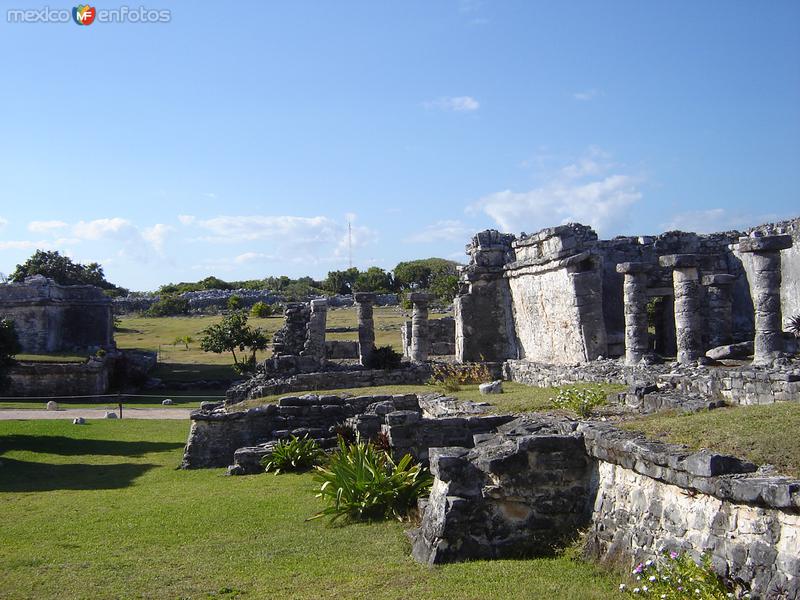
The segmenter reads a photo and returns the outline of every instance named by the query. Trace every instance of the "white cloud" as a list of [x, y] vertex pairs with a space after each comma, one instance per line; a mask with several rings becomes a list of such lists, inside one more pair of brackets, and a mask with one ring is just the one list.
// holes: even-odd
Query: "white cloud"
[[117, 217], [113, 218], [106, 218], [89, 221], [80, 221], [73, 226], [72, 231], [77, 238], [85, 240], [99, 240], [103, 239], [124, 240], [135, 238], [138, 234], [137, 230], [130, 221]]
[[741, 231], [760, 224], [780, 220], [779, 216], [775, 214], [765, 214], [757, 215], [751, 214], [733, 213], [726, 209], [720, 208], [715, 208], [706, 210], [689, 211], [675, 215], [667, 222], [661, 224], [660, 229], [667, 231], [676, 230], [699, 233], [709, 233], [734, 230]]
[[196, 220], [196, 217], [191, 215], [178, 215], [178, 219], [181, 224], [185, 225], [189, 225], [193, 224]]
[[142, 238], [149, 242], [157, 252], [162, 253], [163, 249], [164, 243], [169, 233], [176, 229], [170, 225], [160, 224], [153, 225], [155, 226], [144, 228], [141, 232]]
[[437, 109], [458, 112], [471, 112], [479, 109], [480, 103], [472, 97], [468, 96], [458, 96], [456, 97], [441, 97], [435, 100], [424, 102], [423, 106], [428, 109]]
[[424, 243], [444, 241], [462, 241], [466, 244], [471, 233], [474, 233], [474, 229], [467, 226], [462, 222], [457, 220], [442, 220], [428, 226], [423, 230], [408, 237], [405, 241], [411, 243]]
[[42, 233], [49, 234], [67, 227], [69, 226], [66, 222], [55, 220], [49, 220], [47, 221], [33, 221], [28, 224], [28, 230], [35, 233]]
[[237, 264], [244, 264], [252, 262], [259, 260], [267, 260], [275, 257], [263, 253], [251, 252], [246, 252], [239, 255], [234, 258], [233, 262]]
[[586, 90], [577, 92], [572, 94], [573, 99], [580, 101], [589, 101], [597, 97], [602, 95], [601, 91], [594, 88]]
[[637, 176], [611, 172], [620, 166], [608, 162], [601, 151], [591, 150], [589, 155], [552, 173], [541, 186], [524, 192], [502, 191], [487, 195], [468, 207], [468, 211], [482, 211], [488, 215], [505, 231], [533, 231], [556, 224], [575, 222], [591, 225], [600, 233], [618, 232], [620, 222], [625, 220], [631, 206], [641, 199], [642, 194], [638, 187], [643, 178]]

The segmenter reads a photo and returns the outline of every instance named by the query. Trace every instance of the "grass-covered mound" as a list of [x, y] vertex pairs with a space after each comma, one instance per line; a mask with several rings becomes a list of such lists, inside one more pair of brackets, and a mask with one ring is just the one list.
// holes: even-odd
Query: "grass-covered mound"
[[185, 422], [133, 421], [93, 421], [81, 427], [62, 421], [6, 421], [0, 423], [0, 598], [364, 598], [493, 598], [604, 599], [617, 597], [617, 579], [588, 565], [563, 558], [471, 562], [430, 569], [412, 562], [402, 524], [395, 521], [330, 526], [324, 520], [304, 521], [324, 507], [311, 473], [223, 478], [223, 470], [176, 471], [189, 425]]

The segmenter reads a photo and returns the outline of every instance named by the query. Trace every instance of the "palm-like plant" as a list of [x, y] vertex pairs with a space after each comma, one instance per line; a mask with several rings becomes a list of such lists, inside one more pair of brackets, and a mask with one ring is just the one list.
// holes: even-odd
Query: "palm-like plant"
[[800, 337], [800, 314], [796, 314], [789, 318], [788, 325], [788, 331], [792, 333], [796, 337]]
[[308, 433], [302, 438], [293, 436], [288, 440], [281, 440], [274, 448], [272, 454], [263, 458], [261, 462], [267, 472], [273, 471], [276, 475], [286, 471], [302, 471], [310, 469], [321, 458], [324, 453], [316, 441], [308, 438]]

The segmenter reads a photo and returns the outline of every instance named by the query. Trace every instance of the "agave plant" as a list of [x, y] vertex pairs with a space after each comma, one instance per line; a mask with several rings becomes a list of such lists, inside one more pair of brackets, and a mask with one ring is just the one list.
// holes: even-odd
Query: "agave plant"
[[788, 325], [788, 331], [792, 333], [796, 337], [800, 337], [800, 314], [796, 314], [789, 318]]
[[324, 453], [316, 441], [308, 438], [308, 434], [300, 438], [293, 436], [288, 440], [282, 440], [275, 446], [271, 455], [263, 458], [261, 462], [267, 472], [273, 471], [277, 474], [287, 471], [303, 471], [309, 469], [317, 463]]
[[414, 463], [408, 454], [395, 463], [389, 453], [368, 442], [359, 441], [350, 445], [340, 438], [338, 448], [331, 457], [328, 468], [316, 467], [315, 480], [322, 485], [317, 496], [328, 503], [327, 507], [315, 515], [311, 519], [329, 516], [332, 522], [342, 517], [358, 520], [394, 518], [402, 520], [415, 505], [418, 498], [427, 492], [432, 482], [431, 476], [421, 465]]

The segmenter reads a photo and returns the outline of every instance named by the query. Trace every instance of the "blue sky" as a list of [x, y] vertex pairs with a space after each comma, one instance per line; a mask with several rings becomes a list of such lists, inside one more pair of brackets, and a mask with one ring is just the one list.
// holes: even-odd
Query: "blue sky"
[[400, 260], [432, 256], [465, 260], [464, 246], [474, 232], [491, 227], [520, 234], [572, 220], [592, 224], [603, 237], [678, 229], [704, 232], [740, 228], [800, 213], [800, 2], [482, 2], [475, 0], [400, 2], [146, 2], [143, 7], [172, 10], [169, 24], [8, 23], [6, 9], [56, 7], [55, 3], [4, 2], [0, 22], [0, 52], [4, 58], [0, 98], [0, 272], [8, 273], [38, 248], [62, 250], [78, 261], [100, 261], [111, 281], [135, 289], [153, 289], [163, 283], [215, 275], [227, 279], [306, 274], [322, 278], [327, 271], [348, 267], [347, 220], [353, 222], [353, 265], [391, 268]]

